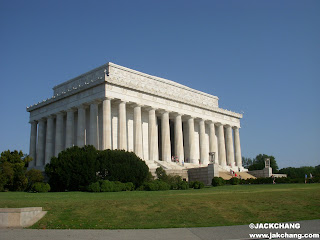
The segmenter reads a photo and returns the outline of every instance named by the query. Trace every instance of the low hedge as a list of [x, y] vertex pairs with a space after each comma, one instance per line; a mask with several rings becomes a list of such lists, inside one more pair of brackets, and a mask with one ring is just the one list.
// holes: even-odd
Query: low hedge
[[31, 188], [31, 192], [44, 193], [45, 193], [50, 191], [50, 185], [47, 183], [39, 182], [35, 182], [37, 183], [32, 184]]
[[143, 184], [143, 187], [138, 190], [155, 191], [170, 190], [171, 188], [170, 184], [167, 183], [161, 180], [156, 180], [148, 182], [147, 182]]
[[[252, 179], [254, 178], [245, 179], [241, 179], [234, 177], [229, 180], [225, 181], [226, 184], [236, 185], [239, 184], [271, 184], [273, 183], [273, 179], [272, 177], [260, 178]], [[302, 178], [289, 178], [283, 177], [281, 178], [275, 178], [275, 183], [279, 184], [284, 183], [303, 183], [306, 181]], [[212, 185], [215, 186], [220, 186], [224, 185], [223, 183], [224, 179], [215, 177], [212, 180]], [[307, 179], [307, 183], [320, 183], [320, 179], [319, 177], [315, 177], [311, 179]]]
[[216, 186], [214, 187], [218, 186], [222, 186], [226, 184], [226, 182], [223, 178], [219, 177], [214, 177], [212, 180], [212, 186]]
[[240, 179], [235, 177], [232, 177], [229, 181], [228, 179], [229, 184], [234, 185], [239, 185], [240, 183]]
[[87, 191], [92, 192], [115, 192], [126, 191], [130, 191], [134, 190], [134, 185], [132, 182], [124, 183], [117, 181], [101, 180], [99, 181], [91, 184], [87, 187]]
[[200, 189], [204, 188], [204, 183], [199, 181], [193, 181], [189, 183], [189, 187], [192, 188], [196, 189]]

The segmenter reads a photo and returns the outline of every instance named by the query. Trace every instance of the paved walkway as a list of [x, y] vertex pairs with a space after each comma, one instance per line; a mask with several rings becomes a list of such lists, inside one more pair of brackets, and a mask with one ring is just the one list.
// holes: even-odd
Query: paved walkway
[[[294, 223], [300, 223], [300, 229], [278, 230], [273, 229], [261, 230], [251, 230], [248, 225], [217, 227], [195, 228], [183, 228], [161, 229], [147, 229], [125, 230], [45, 230], [23, 229], [0, 229], [0, 240], [56, 240], [128, 240], [163, 240], [161, 239], [170, 240], [209, 240], [246, 239], [251, 239], [248, 234], [255, 233], [268, 233], [272, 232], [274, 233], [278, 232], [285, 233], [283, 232], [292, 233], [316, 233], [320, 234], [320, 220], [309, 220], [305, 221], [299, 221]], [[307, 240], [311, 238], [303, 238]]]

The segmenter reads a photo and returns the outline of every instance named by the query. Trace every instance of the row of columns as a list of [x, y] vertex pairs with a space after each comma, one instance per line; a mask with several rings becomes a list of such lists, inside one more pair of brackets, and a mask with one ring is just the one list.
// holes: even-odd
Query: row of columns
[[[64, 135], [64, 113], [60, 112], [54, 115], [49, 116], [45, 119], [41, 119], [37, 122], [31, 122], [30, 148], [30, 154], [36, 161], [36, 166], [41, 166], [50, 162], [51, 156], [58, 156], [59, 152], [74, 145], [81, 147], [88, 143], [98, 148], [98, 106], [99, 102], [96, 101], [89, 104], [90, 108], [90, 118], [89, 143], [86, 142], [86, 108], [83, 104], [76, 109], [68, 109], [66, 116], [66, 132]], [[205, 164], [209, 163], [209, 156], [208, 152], [217, 152], [216, 146], [218, 146], [218, 158], [220, 166], [242, 166], [241, 159], [241, 153], [239, 132], [239, 128], [233, 126], [234, 136], [234, 143], [232, 136], [232, 127], [228, 125], [224, 125], [201, 119], [199, 121], [199, 144], [195, 140], [195, 119], [191, 117], [186, 120], [188, 132], [188, 145], [190, 161], [195, 163], [199, 162], [196, 156], [196, 147], [199, 146], [199, 151], [201, 163]], [[170, 131], [169, 112], [161, 110], [161, 134], [162, 144], [161, 155], [163, 161], [171, 162], [171, 155], [177, 156], [181, 160], [185, 158], [184, 153], [182, 122], [182, 114], [172, 114], [174, 121], [174, 139], [170, 139]], [[145, 157], [151, 160], [158, 160], [158, 135], [156, 109], [150, 107], [147, 108], [149, 121], [148, 128], [148, 147], [149, 156]], [[111, 99], [107, 98], [102, 101], [102, 145], [99, 149], [112, 149], [112, 140]], [[142, 127], [141, 106], [136, 103], [133, 107], [134, 118], [133, 121], [134, 137], [134, 151], [139, 158], [143, 158], [143, 142]], [[126, 105], [126, 101], [120, 101], [118, 109], [118, 121], [119, 125], [118, 138], [118, 149], [127, 150], [127, 128]], [[74, 139], [74, 113], [77, 109], [77, 130], [76, 139]], [[206, 139], [206, 122], [208, 122], [209, 128], [209, 143]], [[216, 143], [215, 125], [217, 126], [218, 132], [218, 143]], [[175, 152], [171, 153], [171, 141], [174, 141], [174, 146]], [[56, 120], [55, 133], [54, 130], [54, 116]], [[39, 128], [37, 136], [37, 127]]]

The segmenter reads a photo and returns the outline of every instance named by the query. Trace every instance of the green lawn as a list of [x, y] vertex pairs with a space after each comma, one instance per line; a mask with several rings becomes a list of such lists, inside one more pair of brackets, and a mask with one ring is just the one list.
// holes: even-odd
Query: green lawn
[[150, 192], [139, 192], [93, 193], [80, 192], [46, 193], [0, 192], [0, 208], [15, 207], [41, 207], [48, 212], [46, 216], [31, 228], [72, 229], [111, 229], [144, 228], [200, 227], [247, 224], [253, 222], [279, 222], [315, 219], [320, 219], [320, 184], [280, 184], [278, 185], [243, 185], [205, 188], [200, 190], [185, 190]]

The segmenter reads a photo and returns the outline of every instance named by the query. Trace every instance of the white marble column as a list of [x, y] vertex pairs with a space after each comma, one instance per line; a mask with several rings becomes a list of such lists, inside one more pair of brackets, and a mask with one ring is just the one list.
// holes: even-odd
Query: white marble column
[[142, 133], [142, 129], [141, 110], [141, 106], [139, 105], [135, 105], [134, 108], [134, 151], [136, 155], [142, 159], [143, 159], [143, 148]]
[[85, 144], [85, 135], [86, 117], [86, 113], [85, 106], [82, 105], [78, 107], [78, 118], [77, 135], [77, 146], [79, 147], [83, 147]]
[[94, 146], [97, 150], [98, 148], [98, 103], [96, 102], [94, 102], [90, 104], [90, 129], [89, 144]]
[[66, 127], [66, 148], [69, 148], [73, 146], [74, 142], [74, 111], [73, 109], [69, 109], [67, 112]]
[[209, 152], [213, 152], [215, 153], [215, 157], [216, 159], [218, 158], [217, 153], [217, 146], [215, 132], [215, 126], [213, 122], [210, 122], [209, 125]]
[[102, 130], [103, 128], [103, 144], [102, 148], [103, 150], [108, 149], [112, 149], [112, 132], [111, 110], [111, 99], [109, 98], [105, 98], [102, 103], [103, 119]]
[[234, 157], [233, 139], [232, 136], [232, 129], [230, 125], [226, 125], [226, 141], [227, 159], [227, 164], [230, 166], [235, 166]]
[[36, 162], [36, 166], [44, 166], [45, 150], [45, 130], [46, 132], [45, 125], [45, 121], [44, 119], [40, 119], [39, 122], [38, 136], [37, 151]]
[[63, 135], [64, 137], [63, 130], [63, 114], [64, 113], [60, 112], [56, 114], [56, 128], [55, 145], [55, 156], [57, 157], [60, 152], [64, 150], [63, 141]]
[[207, 165], [209, 162], [208, 158], [209, 156], [207, 143], [205, 133], [205, 122], [202, 118], [199, 123], [200, 135], [200, 160], [202, 164]]
[[239, 128], [237, 127], [232, 128], [234, 129], [234, 138], [235, 154], [235, 158], [236, 164], [238, 167], [242, 167], [242, 163], [241, 148], [240, 143]]
[[220, 123], [217, 124], [218, 128], [218, 146], [219, 152], [218, 150], [219, 157], [218, 155], [219, 160], [219, 164], [223, 167], [227, 166], [226, 165], [226, 154], [225, 143], [224, 132], [224, 128], [222, 124]]
[[122, 101], [121, 101], [119, 105], [119, 141], [119, 145], [118, 149], [123, 150], [127, 150], [127, 133], [126, 116], [126, 102]]
[[46, 139], [46, 143], [45, 160], [45, 164], [46, 164], [50, 163], [51, 159], [54, 155], [54, 118], [53, 116], [49, 116], [47, 119]]
[[162, 138], [162, 161], [171, 162], [171, 148], [170, 133], [169, 114], [169, 112], [164, 112], [163, 114], [162, 112], [161, 123], [161, 130]]
[[190, 162], [195, 164], [199, 163], [198, 162], [195, 156], [196, 151], [195, 150], [195, 140], [194, 121], [194, 117], [193, 119], [192, 117], [188, 119], [188, 124], [189, 142], [190, 158]]
[[175, 129], [174, 127], [175, 133], [175, 156], [177, 156], [179, 160], [180, 164], [184, 158], [184, 152], [183, 141], [182, 124], [182, 116], [179, 114], [178, 113], [175, 117]]
[[36, 152], [37, 134], [37, 123], [36, 121], [32, 121], [31, 123], [30, 121], [31, 126], [30, 139], [30, 145], [29, 154], [30, 156], [33, 160], [29, 163], [29, 167], [34, 167], [36, 164]]
[[156, 117], [155, 110], [156, 109], [152, 108], [148, 110], [149, 116], [148, 130], [149, 148], [149, 160], [159, 160], [157, 159], [158, 151], [158, 146], [157, 144], [158, 134], [156, 126]]

